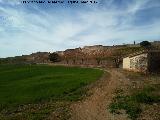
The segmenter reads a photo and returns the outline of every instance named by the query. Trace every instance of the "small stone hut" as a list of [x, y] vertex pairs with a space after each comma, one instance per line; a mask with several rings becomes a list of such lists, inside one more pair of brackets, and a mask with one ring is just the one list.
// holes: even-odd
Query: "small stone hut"
[[160, 72], [160, 50], [152, 50], [148, 51], [142, 51], [131, 54], [123, 58], [123, 69], [126, 69], [131, 71], [144, 72], [144, 73], [151, 72]]

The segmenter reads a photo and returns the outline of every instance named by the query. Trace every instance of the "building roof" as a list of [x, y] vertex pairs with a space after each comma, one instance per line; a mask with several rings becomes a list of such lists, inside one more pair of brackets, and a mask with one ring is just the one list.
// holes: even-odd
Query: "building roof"
[[132, 57], [143, 54], [149, 52], [145, 50], [141, 50], [143, 51], [140, 51], [133, 53], [129, 55], [128, 56], [128, 57]]
[[129, 57], [129, 58], [140, 55], [146, 53], [153, 53], [157, 52], [160, 53], [160, 50], [148, 50], [150, 51], [146, 50], [141, 50], [143, 51], [139, 51], [128, 55], [123, 58]]

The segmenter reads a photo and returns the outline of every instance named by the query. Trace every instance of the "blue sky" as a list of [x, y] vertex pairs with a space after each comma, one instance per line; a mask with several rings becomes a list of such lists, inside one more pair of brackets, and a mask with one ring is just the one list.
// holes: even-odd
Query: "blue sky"
[[65, 0], [65, 4], [21, 4], [21, 0], [0, 0], [0, 57], [17, 56], [17, 55], [28, 54], [39, 51], [46, 51], [51, 52], [59, 50], [64, 50], [68, 48], [82, 47], [86, 45], [98, 45], [96, 44], [108, 45], [128, 43], [133, 43], [133, 41], [139, 42], [143, 40], [147, 40], [151, 41], [156, 40], [160, 40], [160, 0], [95, 0], [99, 3], [95, 4], [86, 3], [88, 4], [68, 4], [66, 0]]

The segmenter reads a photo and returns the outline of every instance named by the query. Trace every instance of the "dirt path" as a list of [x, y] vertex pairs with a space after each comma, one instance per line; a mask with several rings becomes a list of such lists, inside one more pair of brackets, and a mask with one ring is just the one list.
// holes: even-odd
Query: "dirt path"
[[82, 101], [77, 102], [72, 105], [71, 104], [72, 115], [71, 120], [128, 120], [127, 115], [123, 114], [119, 115], [115, 115], [111, 114], [107, 108], [111, 101], [113, 97], [113, 92], [114, 94], [115, 89], [125, 85], [129, 84], [129, 80], [126, 79], [124, 74], [123, 74], [116, 69], [112, 69], [110, 70], [104, 70], [111, 74], [111, 77], [109, 78], [104, 77], [103, 79], [98, 81], [96, 85], [90, 90], [93, 94], [84, 100]]

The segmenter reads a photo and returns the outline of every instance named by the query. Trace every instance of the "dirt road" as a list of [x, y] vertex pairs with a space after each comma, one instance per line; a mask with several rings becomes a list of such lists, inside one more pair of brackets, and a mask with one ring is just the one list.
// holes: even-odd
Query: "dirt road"
[[113, 93], [114, 93], [117, 88], [130, 84], [129, 82], [130, 81], [126, 79], [124, 74], [118, 71], [120, 70], [116, 69], [111, 69], [109, 70], [104, 70], [108, 72], [109, 72], [111, 76], [108, 78], [109, 77], [105, 77], [98, 81], [96, 84], [90, 91], [93, 94], [84, 100], [82, 101], [77, 102], [72, 105], [71, 104], [72, 115], [71, 120], [128, 120], [127, 116], [125, 113], [120, 115], [114, 115], [109, 112], [108, 106], [110, 103], [114, 95]]

